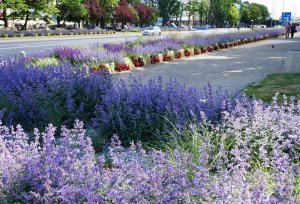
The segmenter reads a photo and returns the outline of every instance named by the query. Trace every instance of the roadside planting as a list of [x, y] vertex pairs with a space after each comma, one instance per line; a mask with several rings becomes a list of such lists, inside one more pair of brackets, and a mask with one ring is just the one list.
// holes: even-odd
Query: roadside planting
[[238, 33], [210, 36], [192, 36], [183, 39], [171, 38], [132, 41], [119, 44], [92, 45], [83, 47], [60, 47], [46, 54], [40, 54], [16, 61], [6, 60], [0, 67], [0, 203], [267, 203], [299, 203], [300, 195], [300, 127], [300, 101], [293, 97], [283, 97], [283, 102], [279, 102], [277, 93], [269, 105], [258, 100], [238, 95], [231, 95], [220, 88], [214, 91], [209, 84], [201, 89], [184, 85], [173, 79], [166, 81], [158, 77], [144, 84], [138, 79], [133, 78], [128, 82], [117, 79], [113, 73], [131, 70], [151, 64], [164, 62], [240, 45], [282, 35], [283, 30], [265, 30], [246, 33]]
[[73, 64], [78, 64], [82, 66], [89, 67], [90, 71], [94, 72], [105, 68], [109, 73], [116, 73], [124, 71], [133, 70], [148, 64], [156, 64], [184, 57], [189, 57], [207, 52], [211, 52], [257, 41], [280, 36], [284, 34], [284, 30], [278, 29], [272, 29], [270, 30], [262, 30], [247, 32], [242, 32], [226, 34], [222, 34], [207, 36], [193, 35], [181, 38], [173, 37], [167, 37], [159, 39], [140, 39], [123, 43], [108, 43], [103, 45], [95, 44], [89, 46], [77, 47], [59, 47], [53, 50], [46, 55], [29, 57], [26, 61], [30, 64], [42, 65], [45, 61], [51, 64], [51, 60], [56, 62], [57, 60], [61, 62], [68, 60]]

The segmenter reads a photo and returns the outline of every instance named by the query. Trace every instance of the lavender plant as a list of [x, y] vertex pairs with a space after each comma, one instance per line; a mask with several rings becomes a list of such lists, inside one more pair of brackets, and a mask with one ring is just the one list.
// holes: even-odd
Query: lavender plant
[[221, 112], [225, 110], [229, 111], [233, 105], [231, 98], [226, 91], [218, 90], [214, 94], [210, 86], [207, 87], [202, 90], [191, 87], [186, 87], [175, 80], [171, 80], [165, 86], [160, 78], [156, 80], [151, 80], [146, 84], [142, 84], [139, 80], [132, 78], [131, 83], [127, 84], [122, 81], [115, 84], [107, 93], [103, 98], [103, 104], [96, 106], [93, 122], [94, 127], [98, 128], [105, 134], [109, 136], [116, 133], [127, 146], [131, 140], [137, 141], [150, 142], [157, 141], [159, 135], [170, 130], [173, 123], [179, 128], [185, 126], [190, 121], [201, 121], [200, 111], [203, 111], [210, 120], [218, 121], [221, 117]]
[[63, 127], [59, 141], [55, 137], [55, 127], [49, 124], [44, 133], [35, 132], [35, 141], [28, 143], [27, 136], [19, 125], [14, 130], [4, 126], [0, 126], [0, 199], [2, 203], [135, 203], [244, 203], [296, 203], [297, 199], [293, 190], [295, 175], [287, 156], [279, 151], [274, 152], [272, 158], [265, 163], [271, 165], [272, 170], [268, 172], [258, 169], [249, 171], [247, 159], [249, 151], [247, 148], [239, 149], [235, 148], [229, 154], [233, 162], [228, 162], [226, 168], [220, 164], [218, 169], [212, 170], [209, 160], [216, 156], [224, 158], [229, 157], [222, 150], [218, 155], [210, 155], [210, 143], [209, 139], [199, 146], [199, 156], [195, 161], [192, 155], [185, 151], [175, 150], [171, 153], [154, 150], [147, 152], [142, 148], [140, 143], [131, 145], [130, 149], [124, 149], [117, 136], [113, 136], [110, 150], [107, 156], [110, 162], [109, 166], [104, 156], [96, 156], [90, 141], [83, 129], [83, 123], [76, 121], [73, 129], [69, 130]]
[[50, 122], [59, 127], [72, 124], [75, 119], [78, 118], [84, 121], [88, 124], [93, 115], [96, 104], [100, 103], [102, 96], [111, 86], [112, 78], [104, 73], [100, 73], [93, 75], [88, 75], [86, 70], [78, 66], [73, 66], [68, 63], [57, 65], [50, 65], [42, 67], [29, 66], [25, 66], [23, 62], [13, 62], [9, 62], [0, 68], [1, 77], [0, 84], [0, 109], [6, 109], [3, 121], [9, 124], [22, 124], [28, 131], [34, 127], [43, 128]]

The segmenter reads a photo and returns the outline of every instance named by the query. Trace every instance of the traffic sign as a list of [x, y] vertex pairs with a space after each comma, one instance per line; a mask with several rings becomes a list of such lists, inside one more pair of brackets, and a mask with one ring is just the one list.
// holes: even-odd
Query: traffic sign
[[283, 22], [290, 21], [291, 21], [291, 17], [292, 15], [291, 14], [293, 13], [289, 12], [282, 12], [282, 20]]

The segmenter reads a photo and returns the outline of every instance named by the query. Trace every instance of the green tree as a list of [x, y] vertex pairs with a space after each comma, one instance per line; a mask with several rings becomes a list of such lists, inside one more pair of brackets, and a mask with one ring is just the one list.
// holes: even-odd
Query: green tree
[[[25, 23], [22, 28], [22, 29], [26, 29], [27, 27], [27, 23], [29, 19], [30, 16], [34, 17], [37, 16], [41, 17], [41, 14], [51, 16], [57, 13], [58, 13], [58, 9], [56, 7], [51, 1], [47, 0], [25, 0], [24, 2], [26, 6], [26, 10], [22, 10], [20, 13], [21, 16], [25, 17]], [[30, 13], [28, 9], [34, 9], [34, 13]]]
[[[23, 10], [23, 12], [27, 10], [27, 5], [25, 4], [25, 0], [2, 0], [0, 3], [0, 10], [2, 10], [2, 16], [0, 16], [0, 20], [3, 20], [4, 22], [4, 27], [8, 27], [8, 20], [12, 18], [13, 17], [15, 17], [20, 14]], [[12, 12], [8, 13], [8, 10], [13, 11], [15, 12]]]
[[248, 7], [248, 8], [250, 12], [250, 16], [251, 22], [252, 20], [254, 24], [256, 24], [260, 23], [262, 19], [262, 15], [260, 9], [260, 8], [253, 4], [250, 4]]
[[150, 5], [152, 7], [157, 9], [158, 5], [156, 4], [158, 4], [158, 0], [144, 0], [145, 4]]
[[241, 16], [241, 22], [242, 22], [247, 25], [250, 25], [251, 24], [251, 20], [250, 11], [247, 7], [242, 7]]
[[176, 14], [180, 13], [180, 2], [177, 0], [158, 0], [157, 2], [158, 4], [159, 16], [163, 18], [163, 24], [164, 24], [169, 21], [171, 16], [176, 16]]
[[239, 12], [237, 8], [235, 7], [237, 6], [231, 6], [231, 7], [228, 13], [227, 18], [226, 18], [230, 25], [232, 27], [237, 24], [238, 24], [239, 16]]
[[186, 4], [184, 9], [187, 13], [188, 17], [188, 24], [190, 24], [190, 18], [193, 17], [193, 22], [194, 24], [195, 15], [198, 9], [198, 1], [196, 0], [189, 0], [187, 4]]
[[225, 23], [225, 20], [233, 4], [233, 0], [210, 0], [210, 11], [211, 19], [211, 24], [215, 25], [219, 27], [223, 27]]
[[250, 4], [259, 8], [261, 14], [260, 18], [260, 22], [258, 23], [264, 23], [265, 25], [266, 20], [269, 18], [270, 14], [267, 7], [265, 5], [254, 3]]
[[80, 26], [80, 22], [88, 18], [88, 12], [83, 3], [85, 3], [81, 0], [63, 0], [58, 6], [59, 10], [58, 23], [58, 25], [60, 25], [60, 21], [68, 21], [77, 22]]
[[114, 15], [115, 8], [116, 8], [119, 2], [119, 0], [99, 0], [100, 6], [104, 12], [102, 17], [100, 19], [101, 26], [104, 27], [108, 23], [113, 23]]
[[138, 4], [136, 3], [141, 3], [141, 1], [139, 0], [128, 0], [128, 4], [131, 5]]
[[198, 10], [199, 18], [201, 25], [204, 25], [206, 23], [205, 20], [206, 18], [207, 20], [207, 17], [209, 9], [209, 0], [200, 0], [202, 1], [198, 2], [197, 8]]

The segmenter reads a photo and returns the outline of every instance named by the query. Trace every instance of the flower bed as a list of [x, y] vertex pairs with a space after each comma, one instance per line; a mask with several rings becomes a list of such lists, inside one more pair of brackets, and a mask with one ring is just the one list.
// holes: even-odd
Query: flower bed
[[[19, 125], [14, 130], [0, 124], [0, 165], [0, 197], [2, 202], [7, 203], [80, 203], [84, 201], [91, 203], [188, 203], [297, 203], [299, 199], [299, 167], [297, 161], [299, 161], [299, 130], [298, 126], [300, 106], [295, 106], [293, 102], [285, 106], [278, 106], [275, 100], [272, 106], [266, 107], [258, 101], [248, 102], [241, 100], [231, 113], [224, 111], [222, 123], [218, 125], [213, 125], [208, 122], [201, 124], [191, 124], [188, 128], [173, 135], [177, 142], [167, 144], [170, 150], [166, 152], [155, 150], [147, 151], [143, 149], [141, 143], [131, 143], [130, 148], [124, 148], [116, 135], [112, 136], [109, 151], [106, 155], [96, 155], [89, 136], [83, 128], [83, 122], [76, 121], [73, 129], [62, 128], [60, 139], [55, 139], [56, 128], [49, 124], [44, 133], [35, 130], [33, 142], [28, 142], [28, 136]], [[204, 121], [206, 114], [202, 114]]]
[[[195, 55], [195, 49], [201, 50], [201, 53], [210, 52], [217, 50], [240, 45], [244, 43], [249, 43], [259, 39], [266, 39], [270, 37], [276, 37], [283, 34], [284, 30], [272, 29], [274, 30], [265, 30], [240, 33], [223, 34], [211, 36], [203, 36], [195, 35], [179, 39], [180, 38], [170, 38], [168, 37], [160, 39], [150, 40], [142, 40], [128, 41], [124, 43], [107, 43], [102, 46], [98, 44], [94, 44], [88, 47], [78, 47], [72, 48], [64, 47], [58, 48], [50, 52], [47, 57], [54, 57], [63, 62], [65, 60], [70, 60], [73, 65], [78, 64], [91, 67], [90, 68], [96, 67], [102, 64], [109, 64], [113, 63], [118, 66], [107, 66], [107, 71], [113, 73], [128, 70], [128, 67], [117, 65], [120, 64], [127, 64], [131, 70], [149, 64], [155, 64], [175, 59], [179, 59], [182, 57], [189, 57]], [[196, 54], [201, 54], [197, 50]], [[144, 59], [142, 63], [140, 59]]]
[[88, 35], [99, 34], [114, 34], [115, 32], [99, 29], [90, 30], [84, 29], [77, 29], [69, 30], [63, 29], [59, 29], [57, 30], [51, 30], [47, 31], [43, 30], [32, 30], [22, 31], [2, 30], [0, 32], [0, 38], [15, 37], [24, 37], [24, 36], [28, 37], [45, 36], [64, 35], [73, 35], [84, 34]]

